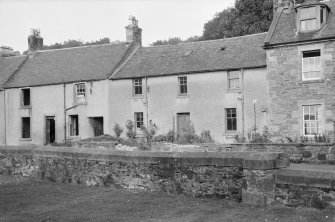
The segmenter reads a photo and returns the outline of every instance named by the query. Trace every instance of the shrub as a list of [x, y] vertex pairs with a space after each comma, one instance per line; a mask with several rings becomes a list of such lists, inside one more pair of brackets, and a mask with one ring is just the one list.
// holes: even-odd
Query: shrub
[[117, 123], [115, 123], [113, 129], [113, 130], [115, 134], [115, 137], [116, 135], [118, 142], [120, 139], [120, 137], [123, 131], [123, 128]]
[[168, 131], [166, 138], [167, 136], [167, 142], [174, 143], [175, 141], [175, 131], [173, 130], [169, 130], [169, 133]]
[[241, 136], [242, 135], [236, 134], [238, 135], [235, 135], [234, 139], [236, 143], [244, 143], [246, 140], [246, 138]]
[[133, 121], [129, 120], [127, 120], [125, 124], [126, 130], [127, 128], [126, 136], [131, 140], [135, 139], [136, 134], [135, 132], [134, 125]]
[[251, 143], [266, 143], [273, 142], [269, 139], [273, 136], [272, 135], [270, 131], [267, 126], [264, 126], [263, 129], [262, 133], [258, 132], [257, 129], [254, 128], [254, 129], [248, 131], [248, 138]]
[[200, 137], [201, 143], [213, 143], [215, 142], [211, 135], [210, 130], [203, 130], [201, 133]]
[[200, 140], [201, 142], [201, 138], [197, 135], [195, 133], [194, 127], [191, 125], [188, 126], [182, 129], [181, 135], [178, 136], [178, 143], [184, 144], [188, 144], [199, 143]]
[[144, 138], [146, 138], [146, 142], [150, 144], [152, 140], [152, 139], [157, 132], [159, 128], [158, 127], [152, 120], [150, 120], [148, 126], [148, 127], [147, 129], [144, 125], [140, 126], [142, 127], [140, 128], [143, 134]]

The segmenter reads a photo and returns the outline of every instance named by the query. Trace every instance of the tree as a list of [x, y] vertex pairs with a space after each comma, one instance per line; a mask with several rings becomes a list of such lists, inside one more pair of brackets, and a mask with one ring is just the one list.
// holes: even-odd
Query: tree
[[180, 39], [182, 38], [176, 37], [170, 38], [167, 40], [158, 40], [152, 43], [151, 45], [153, 46], [162, 45], [166, 45], [168, 44], [173, 45], [186, 42], [191, 42], [200, 41], [202, 40], [202, 36], [193, 36], [188, 38], [185, 40]]
[[[49, 45], [44, 45], [42, 48], [42, 50], [52, 49], [56, 49], [67, 48], [83, 46], [94, 45], [106, 44], [110, 43], [110, 39], [107, 37], [94, 41], [84, 43], [82, 40], [76, 40], [70, 39], [61, 43], [56, 43]], [[23, 54], [27, 54], [28, 50], [26, 51], [24, 51]]]
[[273, 15], [273, 4], [272, 0], [236, 0], [235, 7], [226, 9], [221, 12], [216, 14], [214, 18], [206, 23], [204, 26], [203, 38], [204, 40], [224, 38], [264, 32], [268, 31], [268, 29], [271, 23]]

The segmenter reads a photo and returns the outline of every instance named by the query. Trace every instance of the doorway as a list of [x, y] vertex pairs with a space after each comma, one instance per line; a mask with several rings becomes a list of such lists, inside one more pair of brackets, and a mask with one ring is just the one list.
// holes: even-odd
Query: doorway
[[93, 117], [91, 118], [92, 124], [93, 129], [94, 137], [100, 136], [104, 134], [103, 125], [103, 117]]
[[46, 146], [48, 144], [54, 143], [55, 141], [55, 117], [53, 116], [50, 116], [46, 117], [46, 129], [45, 142]]
[[190, 113], [177, 113], [177, 134], [178, 136], [182, 135], [184, 131], [190, 128]]

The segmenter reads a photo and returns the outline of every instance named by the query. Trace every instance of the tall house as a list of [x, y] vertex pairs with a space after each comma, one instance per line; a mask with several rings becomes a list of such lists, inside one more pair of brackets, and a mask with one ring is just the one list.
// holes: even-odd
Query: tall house
[[316, 135], [321, 135], [334, 140], [335, 101], [335, 1], [307, 1], [299, 5], [294, 5], [289, 2], [279, 6], [275, 13], [274, 18], [266, 38], [264, 47], [267, 55], [267, 65], [269, 100], [269, 125], [276, 133], [278, 137], [302, 138], [303, 137], [312, 138]]

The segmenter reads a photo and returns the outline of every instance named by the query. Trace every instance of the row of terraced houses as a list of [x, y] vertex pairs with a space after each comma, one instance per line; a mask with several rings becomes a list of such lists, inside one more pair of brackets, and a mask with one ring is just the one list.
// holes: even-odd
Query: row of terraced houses
[[126, 30], [126, 42], [120, 43], [52, 50], [39, 50], [43, 45], [43, 39], [39, 32], [35, 31], [28, 37], [29, 55], [0, 58], [0, 144], [15, 145], [62, 143], [67, 140], [87, 138], [104, 134], [113, 134], [113, 127], [116, 122], [122, 125], [128, 120], [133, 120], [137, 129], [142, 125], [147, 126], [151, 120], [159, 126], [159, 135], [174, 129], [178, 134], [191, 123], [198, 135], [203, 130], [209, 130], [217, 142], [231, 142], [236, 135], [245, 136], [250, 129], [268, 127], [279, 137], [299, 138], [303, 136], [325, 135], [334, 141], [335, 99], [335, 1], [306, 1], [299, 5], [283, 0], [274, 0], [274, 17], [268, 32], [238, 37], [161, 46], [141, 47], [141, 30], [136, 19], [132, 16]]

